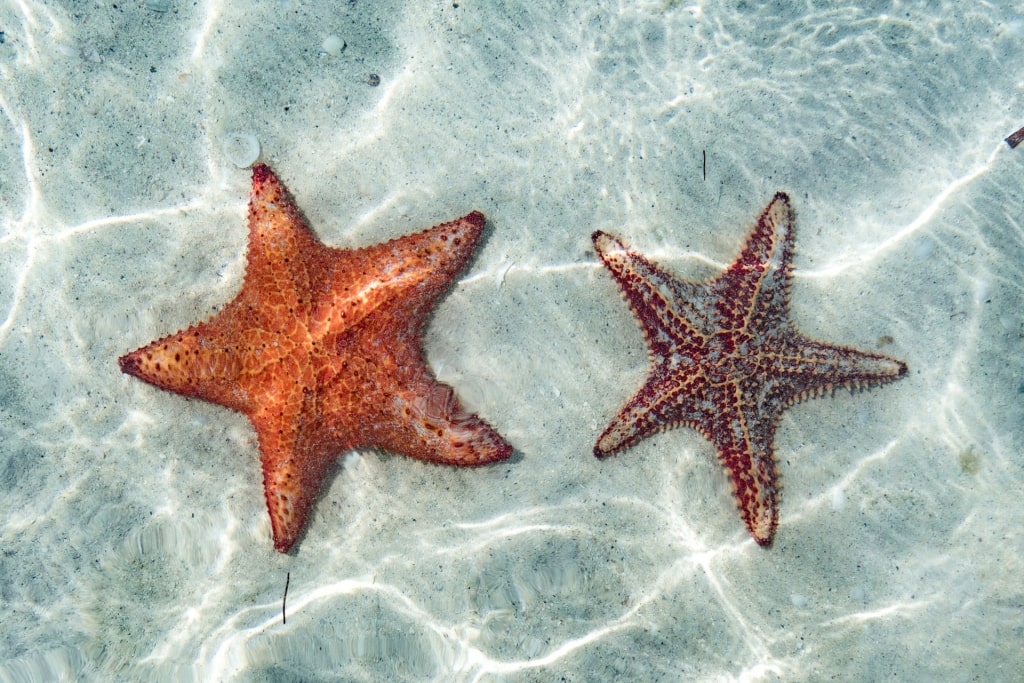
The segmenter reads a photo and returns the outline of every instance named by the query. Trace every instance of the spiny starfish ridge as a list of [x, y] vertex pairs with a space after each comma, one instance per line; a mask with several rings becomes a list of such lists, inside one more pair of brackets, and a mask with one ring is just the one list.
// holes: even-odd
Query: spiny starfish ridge
[[794, 216], [788, 195], [779, 191], [762, 212], [739, 255], [724, 273], [706, 282], [691, 282], [675, 277], [610, 234], [598, 230], [592, 236], [597, 253], [622, 290], [645, 335], [650, 353], [651, 370], [645, 384], [630, 398], [598, 440], [593, 451], [599, 459], [631, 446], [645, 437], [666, 428], [688, 425], [713, 442], [720, 460], [731, 479], [742, 518], [754, 539], [764, 548], [771, 545], [778, 522], [778, 483], [773, 444], [775, 430], [783, 409], [800, 401], [843, 387], [861, 389], [888, 382], [907, 374], [907, 365], [888, 356], [812, 340], [799, 332], [788, 316], [788, 295], [792, 272]]

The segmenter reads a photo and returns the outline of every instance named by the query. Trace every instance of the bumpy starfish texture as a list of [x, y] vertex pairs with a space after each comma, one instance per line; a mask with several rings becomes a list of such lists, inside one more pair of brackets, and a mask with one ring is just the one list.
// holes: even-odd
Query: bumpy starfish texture
[[674, 426], [690, 426], [714, 443], [719, 458], [732, 481], [741, 516], [758, 545], [770, 546], [778, 523], [778, 485], [773, 446], [775, 428], [783, 410], [794, 403], [841, 387], [864, 388], [893, 380], [907, 373], [906, 364], [886, 356], [819, 342], [802, 335], [788, 317], [788, 298], [794, 235], [794, 217], [788, 196], [780, 191], [763, 211], [735, 262], [724, 273], [707, 282], [689, 282], [673, 276], [608, 233], [598, 231], [591, 235], [598, 255], [617, 281], [645, 334], [650, 353], [651, 369], [644, 386], [632, 396], [599, 438], [593, 452], [600, 458], [631, 446], [652, 433]]
[[475, 466], [507, 459], [512, 449], [489, 425], [463, 408], [450, 387], [436, 381], [421, 355], [421, 330], [428, 312], [472, 255], [486, 218], [477, 211], [455, 221], [371, 247], [344, 250], [327, 247], [316, 238], [288, 192], [268, 165], [253, 167], [247, 264], [243, 286], [236, 298], [210, 320], [154, 342], [118, 359], [122, 371], [166, 390], [216, 403], [247, 415], [258, 435], [265, 493], [276, 551], [287, 552], [298, 539], [313, 501], [331, 464], [342, 452], [359, 447], [374, 447], [424, 460], [459, 466]]

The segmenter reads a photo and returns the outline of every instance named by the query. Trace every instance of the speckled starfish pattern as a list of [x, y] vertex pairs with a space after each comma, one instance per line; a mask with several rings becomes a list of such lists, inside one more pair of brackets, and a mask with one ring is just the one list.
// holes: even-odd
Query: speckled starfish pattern
[[841, 387], [864, 388], [891, 381], [907, 373], [906, 364], [886, 356], [819, 342], [800, 334], [788, 317], [788, 301], [794, 234], [794, 216], [788, 196], [780, 191], [763, 211], [735, 262], [723, 274], [705, 283], [689, 282], [673, 276], [608, 233], [598, 231], [591, 235], [598, 255], [617, 281], [645, 334], [650, 353], [651, 369], [645, 384], [625, 405], [597, 441], [594, 453], [600, 458], [631, 446], [652, 433], [675, 426], [693, 427], [714, 444], [721, 462], [732, 481], [741, 516], [757, 544], [770, 546], [777, 528], [779, 487], [773, 448], [774, 432], [783, 409], [797, 402]]
[[268, 165], [254, 166], [249, 216], [248, 260], [243, 287], [235, 299], [210, 320], [154, 342], [118, 359], [122, 371], [166, 390], [216, 403], [247, 415], [257, 432], [275, 550], [286, 553], [296, 541], [327, 470], [338, 455], [356, 447], [374, 447], [424, 460], [459, 466], [476, 466], [509, 458], [512, 449], [494, 429], [462, 407], [451, 388], [435, 379], [421, 356], [421, 331], [428, 312], [468, 260], [481, 235], [486, 218], [477, 211], [455, 221], [371, 247], [348, 250], [326, 247], [316, 238], [288, 192]]

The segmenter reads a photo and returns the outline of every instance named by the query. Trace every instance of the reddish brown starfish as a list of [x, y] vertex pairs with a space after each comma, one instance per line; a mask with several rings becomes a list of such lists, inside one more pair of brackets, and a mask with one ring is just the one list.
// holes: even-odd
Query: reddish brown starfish
[[644, 386], [628, 401], [595, 444], [594, 454], [600, 458], [633, 445], [658, 430], [681, 425], [692, 427], [714, 443], [721, 462], [731, 478], [743, 521], [761, 546], [771, 545], [778, 520], [778, 485], [773, 449], [774, 429], [783, 410], [796, 402], [840, 387], [863, 388], [894, 380], [907, 372], [906, 364], [886, 356], [815, 341], [801, 334], [787, 316], [795, 218], [787, 194], [778, 192], [760, 216], [737, 259], [723, 274], [707, 282], [695, 283], [674, 277], [609, 234], [597, 230], [592, 236], [597, 253], [615, 278], [644, 331], [649, 348], [652, 368]]
[[473, 466], [504, 460], [512, 449], [491, 427], [461, 406], [450, 387], [436, 381], [420, 354], [421, 330], [428, 312], [468, 260], [482, 232], [485, 217], [477, 211], [455, 221], [371, 247], [349, 250], [326, 247], [316, 238], [286, 189], [267, 165], [253, 167], [249, 220], [248, 260], [243, 287], [235, 299], [210, 320], [154, 342], [118, 359], [122, 371], [166, 390], [216, 403], [247, 415], [259, 438], [266, 501], [276, 550], [287, 553], [300, 534], [311, 505], [329, 467], [340, 453], [358, 447], [375, 447], [421, 459], [452, 465]]

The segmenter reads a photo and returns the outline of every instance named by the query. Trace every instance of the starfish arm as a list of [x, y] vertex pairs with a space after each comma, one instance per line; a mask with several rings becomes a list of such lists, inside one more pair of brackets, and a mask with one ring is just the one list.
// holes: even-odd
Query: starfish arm
[[270, 518], [275, 549], [286, 553], [298, 538], [326, 473], [339, 454], [346, 448], [345, 433], [340, 437], [329, 430], [319, 414], [313, 370], [308, 358], [297, 349], [276, 358], [268, 365], [253, 369], [256, 373], [246, 378], [252, 397], [252, 408], [246, 412], [257, 434], [261, 456], [265, 497]]
[[431, 462], [460, 466], [477, 466], [505, 460], [512, 454], [512, 448], [490, 425], [463, 407], [451, 387], [435, 380], [428, 374], [423, 374], [410, 386], [393, 393], [386, 404], [380, 405], [368, 429], [372, 442], [389, 451]]
[[313, 427], [307, 430], [299, 429], [297, 416], [289, 413], [288, 406], [281, 404], [281, 412], [268, 411], [252, 420], [259, 439], [265, 498], [271, 524], [274, 546], [277, 551], [287, 553], [298, 539], [327, 472], [339, 454], [335, 443]]
[[697, 346], [702, 342], [698, 331], [707, 327], [709, 311], [700, 307], [707, 299], [705, 286], [677, 279], [640, 254], [630, 249], [616, 237], [602, 231], [591, 234], [596, 252], [619, 286], [643, 330], [652, 356], [657, 357], [669, 355], [677, 351], [680, 344]]
[[[318, 412], [322, 421], [338, 431], [352, 447], [372, 446], [423, 460], [454, 465], [475, 466], [507, 459], [513, 450], [488, 424], [462, 406], [451, 387], [437, 381], [421, 357], [419, 336], [384, 310], [366, 319], [358, 328], [330, 339], [329, 344], [336, 350], [318, 377]], [[393, 336], [393, 343], [382, 349], [377, 343], [385, 329]]]
[[209, 323], [200, 323], [178, 333], [164, 337], [119, 358], [119, 367], [123, 372], [168, 391], [216, 403], [243, 412], [251, 406], [251, 398], [236, 381], [243, 371], [242, 359], [224, 348], [219, 330]]
[[244, 305], [256, 315], [271, 316], [287, 313], [293, 316], [305, 310], [309, 302], [303, 300], [301, 292], [310, 292], [316, 283], [312, 280], [330, 264], [332, 250], [320, 243], [286, 187], [269, 167], [262, 163], [253, 167], [248, 219], [249, 233], [244, 284], [236, 301]]
[[402, 319], [414, 321], [418, 329], [427, 314], [470, 258], [483, 230], [485, 218], [482, 213], [475, 211], [459, 219], [380, 244], [351, 251], [333, 250], [333, 262], [325, 269], [324, 296], [317, 301], [310, 320], [310, 333], [315, 338], [350, 328], [383, 307], [403, 306]]
[[781, 346], [778, 352], [766, 356], [772, 365], [770, 382], [766, 382], [765, 402], [777, 404], [779, 409], [838, 388], [863, 389], [887, 383], [905, 375], [908, 369], [905, 363], [881, 354], [866, 352], [849, 347], [828, 344], [802, 337], [798, 337]]
[[723, 274], [714, 279], [710, 285], [711, 295], [716, 303], [717, 323], [721, 330], [767, 329], [779, 321], [777, 317], [785, 313], [791, 273], [791, 259], [793, 250], [794, 216], [788, 195], [779, 191], [760, 215], [737, 259]]
[[704, 432], [713, 441], [719, 458], [730, 479], [741, 517], [755, 541], [764, 548], [771, 545], [778, 522], [778, 485], [773, 446], [773, 438], [777, 415], [766, 414], [748, 398], [756, 388], [748, 382], [729, 382], [722, 391], [733, 400], [721, 402], [721, 409], [715, 413]]
[[697, 427], [708, 419], [708, 410], [704, 406], [711, 406], [705, 399], [705, 383], [696, 375], [682, 377], [655, 370], [641, 389], [630, 398], [597, 440], [594, 450], [595, 457], [602, 458], [634, 445], [645, 437], [664, 429], [683, 425]]
[[291, 377], [291, 382], [298, 382], [308, 361], [302, 343], [304, 333], [300, 327], [276, 324], [268, 320], [266, 327], [256, 326], [252, 317], [236, 299], [214, 318], [153, 342], [120, 358], [119, 365], [122, 371], [165, 390], [215, 403], [251, 416], [265, 398], [268, 382], [263, 376], [267, 372]]

